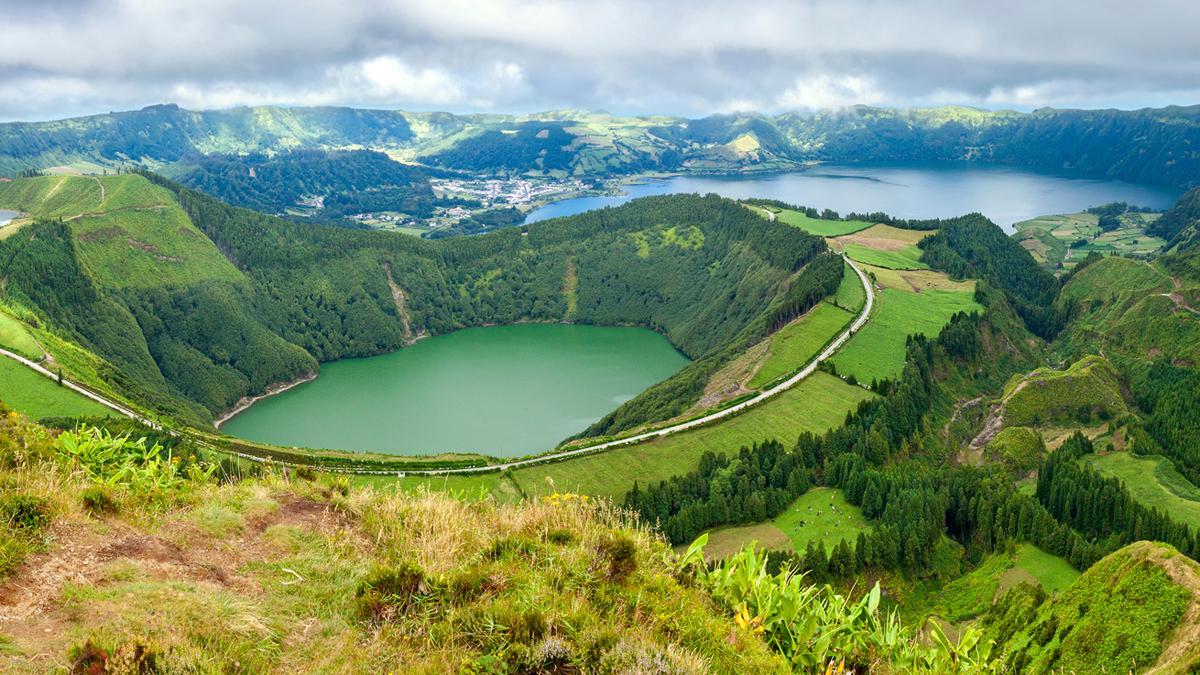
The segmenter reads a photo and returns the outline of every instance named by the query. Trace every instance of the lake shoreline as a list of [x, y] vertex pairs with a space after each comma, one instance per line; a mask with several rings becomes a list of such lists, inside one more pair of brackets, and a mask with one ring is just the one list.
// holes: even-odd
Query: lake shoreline
[[214, 428], [219, 430], [222, 425], [237, 415], [243, 412], [259, 401], [274, 395], [280, 394], [302, 384], [315, 380], [318, 376], [319, 372], [312, 372], [296, 380], [269, 386], [263, 394], [243, 397], [229, 410], [214, 420]]

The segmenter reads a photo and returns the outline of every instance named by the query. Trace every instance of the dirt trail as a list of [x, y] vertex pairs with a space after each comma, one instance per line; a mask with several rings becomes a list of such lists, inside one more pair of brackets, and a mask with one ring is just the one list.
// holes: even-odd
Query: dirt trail
[[280, 550], [262, 535], [270, 526], [281, 525], [350, 537], [355, 546], [364, 542], [349, 520], [323, 502], [292, 494], [277, 494], [270, 497], [276, 508], [245, 517], [245, 525], [220, 536], [209, 535], [187, 519], [176, 519], [167, 527], [135, 526], [116, 519], [97, 520], [87, 517], [69, 522], [56, 521], [49, 533], [51, 543], [46, 551], [31, 556], [12, 578], [0, 585], [0, 631], [34, 662], [48, 664], [71, 647], [69, 628], [80, 621], [63, 602], [63, 591], [70, 585], [101, 588], [118, 582], [113, 574], [123, 564], [132, 565], [150, 579], [232, 589], [239, 594], [253, 596], [260, 594], [262, 579], [247, 571], [251, 563], [260, 563], [278, 557]]
[[100, 190], [100, 206], [102, 209], [105, 199], [106, 201], [106, 189], [103, 183], [99, 177], [93, 176], [93, 180], [95, 180]]

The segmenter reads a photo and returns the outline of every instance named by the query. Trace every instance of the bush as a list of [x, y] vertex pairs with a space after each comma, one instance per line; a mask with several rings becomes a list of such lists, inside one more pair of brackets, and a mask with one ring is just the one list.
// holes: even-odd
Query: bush
[[577, 538], [575, 534], [569, 530], [563, 529], [555, 529], [546, 533], [546, 541], [553, 544], [563, 546], [575, 542]]
[[636, 570], [636, 545], [629, 537], [619, 534], [615, 534], [602, 541], [598, 548], [599, 561], [605, 569], [606, 579], [619, 583], [624, 581]]
[[97, 485], [93, 485], [83, 490], [80, 495], [81, 502], [88, 511], [94, 514], [109, 514], [116, 513], [119, 509], [119, 505], [116, 499], [108, 489], [103, 486]]
[[432, 585], [420, 568], [411, 563], [404, 563], [397, 567], [376, 567], [360, 583], [356, 593], [356, 597], [360, 613], [363, 617], [371, 621], [384, 621], [406, 613], [420, 605], [422, 601], [432, 593]]
[[30, 495], [18, 494], [11, 494], [0, 497], [0, 520], [8, 523], [12, 528], [29, 532], [36, 532], [45, 528], [50, 523], [50, 505], [46, 499]]

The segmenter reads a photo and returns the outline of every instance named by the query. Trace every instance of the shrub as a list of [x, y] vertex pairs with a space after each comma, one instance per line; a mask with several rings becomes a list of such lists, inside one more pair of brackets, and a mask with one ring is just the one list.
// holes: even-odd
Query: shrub
[[31, 532], [40, 531], [48, 525], [50, 520], [50, 509], [49, 502], [43, 498], [22, 494], [11, 494], [0, 497], [0, 521], [5, 521], [15, 529]]
[[116, 513], [119, 509], [119, 505], [116, 499], [106, 487], [99, 485], [93, 485], [83, 490], [80, 495], [81, 502], [88, 511], [94, 514], [107, 514]]
[[294, 469], [293, 474], [296, 479], [311, 482], [315, 480], [316, 474], [313, 468], [308, 466], [299, 466]]
[[598, 548], [599, 561], [604, 569], [606, 578], [611, 581], [619, 583], [627, 579], [636, 569], [636, 546], [630, 538], [621, 534], [613, 534], [601, 542]]
[[577, 538], [575, 534], [569, 530], [563, 529], [557, 529], [547, 532], [545, 539], [550, 543], [562, 546], [571, 544], [575, 542]]
[[372, 570], [360, 583], [356, 593], [356, 597], [360, 613], [365, 618], [371, 621], [384, 621], [406, 613], [420, 605], [432, 592], [432, 586], [422, 570], [414, 564], [405, 562], [396, 567], [379, 566]]

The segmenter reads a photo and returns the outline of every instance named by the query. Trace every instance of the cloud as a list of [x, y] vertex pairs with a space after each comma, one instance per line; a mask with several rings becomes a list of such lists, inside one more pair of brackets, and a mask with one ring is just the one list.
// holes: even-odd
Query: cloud
[[196, 108], [254, 104], [340, 104], [406, 108], [527, 112], [556, 107], [585, 107], [624, 113], [700, 114], [749, 106], [768, 111], [868, 103], [890, 105], [957, 103], [997, 107], [1158, 105], [1167, 102], [1194, 103], [1200, 87], [1200, 45], [1193, 34], [1200, 23], [1200, 4], [1181, 0], [1145, 0], [1139, 4], [1109, 0], [1010, 0], [1004, 3], [947, 3], [942, 0], [689, 1], [647, 0], [389, 0], [384, 2], [252, 0], [0, 0], [4, 49], [0, 53], [0, 119], [32, 119], [126, 108], [169, 101]]

